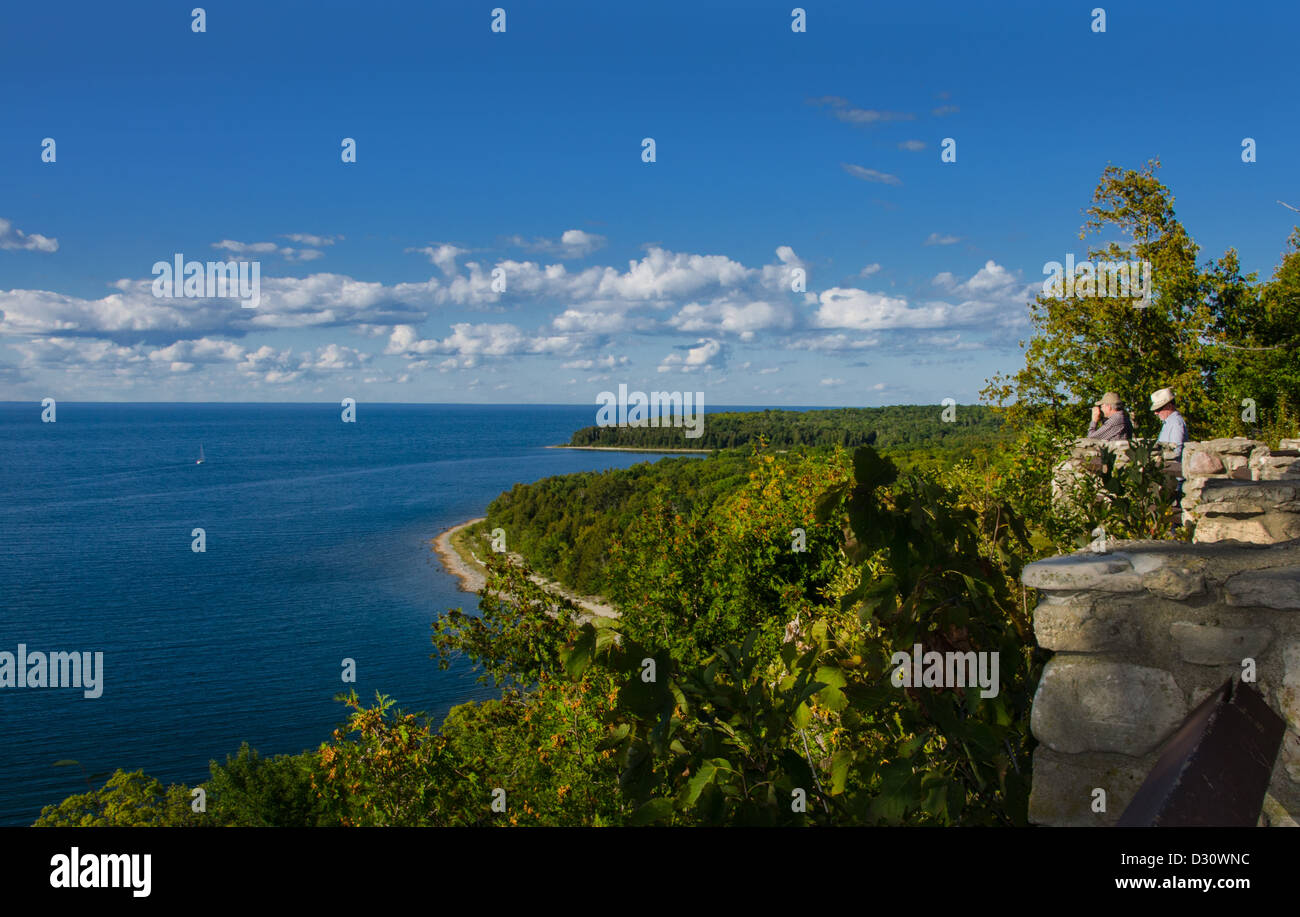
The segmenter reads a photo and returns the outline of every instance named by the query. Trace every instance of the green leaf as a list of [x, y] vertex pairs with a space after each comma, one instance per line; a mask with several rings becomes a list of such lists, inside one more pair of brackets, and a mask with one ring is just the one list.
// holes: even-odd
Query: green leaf
[[897, 469], [890, 461], [881, 458], [872, 447], [862, 446], [854, 452], [853, 459], [855, 482], [861, 487], [872, 489], [888, 485], [897, 479]]
[[619, 725], [611, 730], [595, 747], [595, 751], [601, 751], [615, 747], [621, 743], [627, 736], [630, 730], [629, 725], [625, 723]]
[[850, 766], [854, 758], [853, 752], [847, 750], [840, 750], [833, 756], [831, 767], [831, 795], [837, 795], [843, 792], [847, 778]]
[[899, 757], [904, 758], [910, 758], [919, 750], [923, 747], [929, 736], [927, 732], [905, 740], [899, 747], [898, 752]]
[[674, 804], [672, 799], [666, 798], [657, 798], [648, 801], [637, 809], [629, 819], [628, 824], [632, 826], [643, 826], [664, 820], [672, 815], [674, 811]]
[[709, 762], [704, 762], [687, 783], [681, 800], [684, 807], [694, 805], [704, 787], [713, 781], [718, 771], [717, 767]]
[[815, 680], [824, 684], [837, 688], [843, 688], [847, 681], [842, 669], [837, 666], [824, 665], [819, 667], [816, 671], [815, 676]]

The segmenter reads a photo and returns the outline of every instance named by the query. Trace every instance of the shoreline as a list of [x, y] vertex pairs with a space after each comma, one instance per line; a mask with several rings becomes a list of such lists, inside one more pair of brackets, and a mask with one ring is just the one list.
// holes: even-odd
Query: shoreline
[[484, 521], [487, 517], [478, 517], [464, 522], [447, 529], [434, 538], [432, 542], [434, 551], [438, 556], [447, 572], [457, 579], [459, 590], [478, 594], [486, 583], [486, 576], [463, 559], [452, 543], [452, 537], [471, 525]]
[[[484, 521], [486, 517], [477, 517], [448, 528], [432, 540], [433, 548], [443, 565], [444, 570], [457, 579], [459, 590], [479, 595], [486, 584], [486, 575], [463, 557], [452, 542], [454, 536], [469, 526]], [[581, 607], [586, 614], [579, 616], [579, 623], [583, 623], [593, 617], [618, 618], [621, 614], [601, 596], [580, 596], [562, 585], [539, 575], [533, 575], [532, 581], [560, 595]], [[516, 563], [523, 559], [518, 555], [511, 553], [508, 557]]]
[[650, 453], [690, 453], [709, 454], [716, 450], [710, 449], [673, 448], [627, 447], [581, 446], [565, 444], [545, 446], [544, 448], [565, 449], [588, 451], [604, 451]]

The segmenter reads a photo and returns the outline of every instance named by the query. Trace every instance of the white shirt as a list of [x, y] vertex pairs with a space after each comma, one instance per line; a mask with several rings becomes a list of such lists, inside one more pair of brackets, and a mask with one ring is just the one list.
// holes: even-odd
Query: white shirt
[[1158, 442], [1180, 445], [1179, 454], [1181, 454], [1181, 444], [1188, 442], [1188, 430], [1184, 420], [1176, 409], [1164, 420], [1158, 438]]

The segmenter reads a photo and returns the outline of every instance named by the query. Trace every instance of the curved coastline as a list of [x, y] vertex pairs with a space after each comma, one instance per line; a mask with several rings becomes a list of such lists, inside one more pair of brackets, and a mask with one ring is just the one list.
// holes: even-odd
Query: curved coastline
[[[462, 557], [452, 542], [453, 537], [468, 526], [484, 521], [486, 517], [478, 517], [464, 522], [445, 530], [434, 539], [432, 544], [446, 571], [457, 579], [461, 591], [479, 594], [486, 584], [486, 575], [471, 562]], [[572, 601], [586, 612], [579, 620], [589, 620], [590, 616], [609, 618], [618, 618], [620, 613], [601, 596], [581, 596], [555, 581], [533, 574], [532, 581]], [[516, 562], [523, 559], [512, 553], [509, 557]]]
[[486, 583], [486, 575], [464, 560], [452, 544], [451, 538], [464, 529], [483, 520], [487, 517], [478, 517], [456, 525], [444, 531], [433, 540], [433, 547], [447, 572], [456, 578], [461, 591], [478, 594]]

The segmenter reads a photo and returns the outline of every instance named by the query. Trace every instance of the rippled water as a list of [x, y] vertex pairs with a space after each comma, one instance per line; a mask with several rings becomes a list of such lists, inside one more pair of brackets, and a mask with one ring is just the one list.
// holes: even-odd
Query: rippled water
[[[58, 404], [57, 423], [41, 423], [39, 405], [0, 403], [0, 651], [103, 651], [103, 696], [88, 700], [79, 689], [0, 688], [0, 824], [31, 823], [44, 805], [86, 788], [78, 769], [51, 767], [59, 759], [77, 759], [90, 775], [138, 768], [167, 782], [204, 780], [209, 759], [223, 760], [245, 739], [265, 755], [315, 747], [343, 717], [341, 659], [356, 660], [358, 694], [367, 699], [380, 689], [406, 708], [442, 716], [451, 705], [492, 694], [463, 665], [442, 673], [430, 657], [430, 622], [445, 608], [477, 606], [440, 567], [427, 542], [442, 529], [482, 513], [489, 501], [515, 483], [573, 471], [626, 466], [660, 456], [546, 449], [594, 420], [594, 408], [582, 406], [359, 405], [356, 424], [341, 422], [338, 405]], [[206, 531], [206, 553], [190, 550], [195, 527]], [[207, 461], [195, 464], [201, 443]]]

